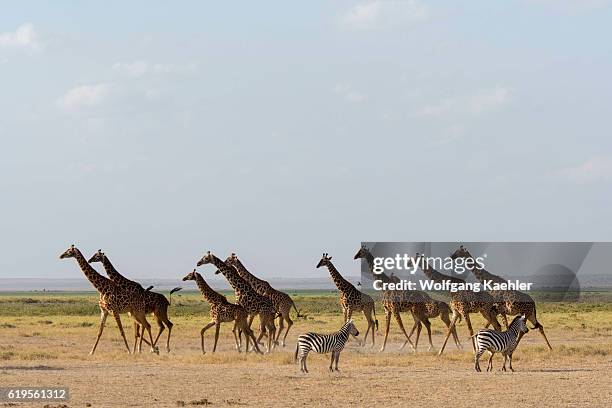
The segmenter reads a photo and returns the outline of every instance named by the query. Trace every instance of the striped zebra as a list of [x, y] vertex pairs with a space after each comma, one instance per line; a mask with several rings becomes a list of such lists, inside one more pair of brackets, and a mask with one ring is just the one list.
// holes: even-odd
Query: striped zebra
[[333, 371], [332, 365], [335, 363], [335, 370], [338, 371], [338, 362], [340, 353], [343, 349], [350, 335], [357, 337], [359, 333], [352, 320], [348, 320], [339, 331], [331, 334], [319, 334], [310, 332], [299, 336], [294, 357], [296, 361], [299, 359], [301, 371], [307, 373], [306, 360], [309, 352], [313, 350], [318, 353], [323, 354], [331, 352], [331, 360], [329, 370]]
[[491, 329], [482, 329], [475, 335], [477, 348], [475, 355], [475, 370], [481, 372], [479, 361], [480, 357], [487, 351], [491, 353], [487, 367], [487, 371], [492, 371], [492, 363], [493, 355], [497, 352], [503, 353], [504, 359], [504, 364], [502, 370], [506, 372], [506, 362], [508, 358], [510, 362], [509, 367], [513, 372], [512, 363], [512, 355], [523, 335], [527, 333], [529, 330], [526, 324], [526, 320], [525, 316], [516, 316], [506, 331], [502, 332]]

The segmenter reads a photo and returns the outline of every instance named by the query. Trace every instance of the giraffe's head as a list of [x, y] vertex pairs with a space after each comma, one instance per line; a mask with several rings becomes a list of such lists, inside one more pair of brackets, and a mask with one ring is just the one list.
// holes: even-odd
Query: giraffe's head
[[193, 271], [188, 274], [184, 277], [182, 279], [183, 281], [192, 280], [196, 280], [196, 275], [197, 273], [195, 268]]
[[212, 263], [214, 255], [209, 251], [207, 251], [207, 253], [198, 261], [197, 265], [198, 267], [205, 264]]
[[332, 258], [330, 255], [329, 257], [327, 253], [323, 253], [322, 257], [318, 264], [317, 264], [316, 268], [320, 268], [320, 267], [329, 265]]
[[450, 258], [454, 260], [460, 258], [473, 258], [470, 252], [463, 246], [465, 245], [460, 245], [459, 249], [458, 249], [450, 255]]
[[367, 254], [368, 250], [365, 245], [366, 244], [362, 244], [358, 252], [355, 254], [354, 259], [354, 260], [361, 259], [365, 259]]
[[78, 249], [77, 250], [75, 246], [74, 245], [73, 243], [64, 253], [61, 254], [59, 258], [61, 259], [72, 258], [76, 257]]
[[94, 253], [92, 257], [88, 260], [88, 263], [102, 262], [103, 261], [103, 257], [105, 256], [101, 249], [100, 249], [95, 253]]
[[232, 266], [236, 266], [238, 261], [238, 257], [237, 257], [236, 253], [231, 253], [231, 255], [226, 258], [225, 263]]

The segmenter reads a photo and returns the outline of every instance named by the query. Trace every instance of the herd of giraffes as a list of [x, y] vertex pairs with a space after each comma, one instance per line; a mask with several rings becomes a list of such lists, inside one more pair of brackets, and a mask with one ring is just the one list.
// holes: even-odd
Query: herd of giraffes
[[[304, 316], [289, 295], [273, 288], [268, 282], [252, 275], [234, 252], [224, 261], [208, 251], [197, 263], [198, 267], [209, 263], [217, 269], [214, 274], [222, 274], [234, 290], [236, 303], [229, 302], [225, 296], [211, 288], [196, 268], [181, 280], [194, 280], [205, 301], [209, 303], [211, 320], [200, 332], [202, 353], [206, 353], [204, 343], [204, 334], [209, 328], [216, 327], [212, 352], [216, 351], [221, 323], [234, 322], [233, 331], [236, 350], [242, 352], [242, 334], [245, 334], [245, 351], [261, 352], [262, 339], [267, 336], [266, 353], [270, 352], [278, 345], [285, 346], [287, 335], [293, 324], [290, 314], [293, 309], [299, 318]], [[396, 320], [405, 338], [401, 351], [408, 343], [416, 354], [422, 326], [428, 331], [429, 351], [433, 349], [430, 319], [440, 317], [448, 330], [438, 355], [442, 354], [451, 335], [457, 348], [462, 349], [455, 326], [461, 319], [465, 320], [475, 351], [474, 334], [469, 314], [480, 313], [484, 318], [487, 326], [492, 325], [497, 331], [502, 328], [496, 317], [500, 314], [504, 323], [508, 328], [507, 315], [524, 315], [541, 333], [549, 349], [552, 348], [536, 315], [536, 303], [528, 294], [514, 290], [500, 290], [485, 292], [462, 291], [448, 292], [449, 302], [433, 299], [426, 292], [415, 290], [385, 290], [380, 298], [385, 314], [385, 333], [381, 351], [385, 351], [392, 317]], [[166, 351], [170, 353], [170, 340], [173, 324], [167, 317], [172, 295], [181, 287], [170, 290], [170, 299], [123, 276], [117, 271], [104, 252], [98, 250], [88, 261], [73, 244], [59, 258], [75, 258], [81, 270], [99, 293], [100, 324], [96, 340], [89, 354], [95, 353], [109, 313], [113, 315], [128, 352], [141, 352], [143, 341], [149, 346], [151, 352], [160, 353], [157, 343], [163, 331], [167, 328]], [[375, 331], [379, 331], [374, 298], [358, 289], [341, 275], [332, 262], [332, 257], [324, 253], [316, 268], [326, 267], [339, 292], [339, 298], [345, 322], [351, 319], [354, 312], [363, 312], [367, 323], [363, 346], [371, 332], [371, 345], [375, 346]], [[396, 283], [400, 280], [392, 274], [374, 273], [374, 257], [366, 246], [362, 245], [354, 257], [355, 260], [365, 260], [374, 279], [379, 279], [386, 283]], [[448, 281], [465, 284], [465, 280], [440, 273], [426, 263], [422, 269], [427, 278], [437, 282]], [[119, 314], [128, 312], [134, 322], [134, 346], [130, 349]], [[471, 271], [478, 281], [491, 280], [496, 283], [507, 283], [505, 279], [475, 266]], [[407, 334], [402, 321], [401, 312], [411, 312], [414, 322], [411, 332]], [[462, 244], [450, 258], [474, 258]], [[154, 339], [147, 316], [152, 313], [157, 323], [158, 331]], [[251, 327], [255, 316], [259, 316], [259, 334], [256, 338]], [[90, 264], [101, 262], [108, 277], [101, 275]], [[416, 329], [414, 344], [411, 339]], [[277, 318], [279, 326], [278, 331], [275, 322]]]

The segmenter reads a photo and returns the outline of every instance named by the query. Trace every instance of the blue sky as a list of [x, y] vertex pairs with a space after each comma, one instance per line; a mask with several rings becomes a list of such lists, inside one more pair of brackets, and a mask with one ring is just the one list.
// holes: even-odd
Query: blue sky
[[0, 18], [0, 188], [2, 192], [0, 277], [79, 277], [75, 264], [56, 258], [72, 242], [88, 254], [102, 247], [120, 270], [131, 277], [183, 277], [207, 249], [224, 256], [235, 250], [248, 268], [262, 276], [326, 276], [324, 271], [313, 269], [323, 251], [333, 254], [342, 273], [358, 275], [358, 263], [351, 260], [361, 241], [484, 240], [612, 240], [612, 188], [612, 79], [612, 2], [605, 0], [540, 0], [451, 2], [407, 1], [214, 2], [107, 2], [103, 4], [62, 2], [18, 2], [4, 6]]

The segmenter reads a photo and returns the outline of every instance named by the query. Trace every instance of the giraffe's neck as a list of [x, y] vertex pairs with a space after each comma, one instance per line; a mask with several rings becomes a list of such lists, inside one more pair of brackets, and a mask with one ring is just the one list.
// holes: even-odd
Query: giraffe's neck
[[268, 282], [257, 277], [250, 273], [238, 258], [236, 261], [236, 268], [242, 278], [244, 279], [252, 285], [261, 287], [264, 286], [269, 286]]
[[335, 267], [329, 260], [327, 264], [328, 269], [332, 278], [332, 279], [337, 287], [340, 291], [344, 291], [348, 289], [350, 287], [354, 288], [354, 286], [349, 282], [341, 276], [341, 275]]
[[471, 269], [471, 271], [477, 280], [481, 282], [487, 281], [491, 281], [495, 283], [507, 283], [507, 280], [506, 280], [499, 276], [492, 274], [483, 268], [479, 268], [475, 267]]
[[374, 280], [380, 280], [384, 283], [388, 283], [392, 282], [392, 279], [387, 275], [384, 272], [380, 273], [375, 273], [374, 270], [374, 257], [370, 251], [366, 249], [365, 254], [365, 259], [368, 265], [369, 270]]
[[136, 283], [126, 278], [117, 271], [106, 255], [102, 256], [102, 263], [105, 270], [107, 274], [111, 280], [117, 283], [127, 283], [131, 284]]
[[465, 283], [465, 280], [451, 276], [443, 274], [437, 271], [430, 266], [426, 259], [421, 260], [422, 264], [422, 269], [425, 275], [430, 279], [437, 282], [449, 281], [455, 283]]
[[90, 265], [82, 254], [79, 250], [75, 248], [75, 257], [78, 263], [80, 268], [87, 278], [96, 289], [100, 292], [104, 292], [113, 286], [112, 282], [108, 279], [101, 275]]
[[201, 293], [207, 302], [212, 303], [210, 304], [218, 303], [221, 301], [226, 300], [225, 296], [222, 295], [213, 290], [207, 283], [199, 273], [196, 273], [196, 283]]
[[374, 273], [374, 257], [370, 251], [369, 250], [365, 250], [365, 259], [368, 265], [369, 269], [371, 273]]
[[231, 266], [227, 264], [223, 261], [217, 257], [213, 255], [212, 258], [212, 262], [219, 270], [225, 277], [234, 290], [236, 296], [239, 297], [242, 292], [249, 291], [251, 288], [247, 282], [239, 276], [236, 270]]

